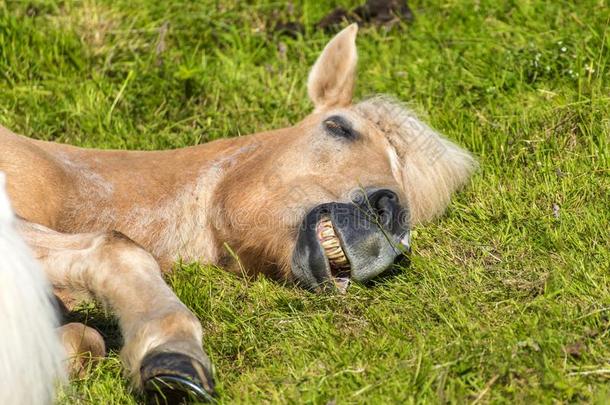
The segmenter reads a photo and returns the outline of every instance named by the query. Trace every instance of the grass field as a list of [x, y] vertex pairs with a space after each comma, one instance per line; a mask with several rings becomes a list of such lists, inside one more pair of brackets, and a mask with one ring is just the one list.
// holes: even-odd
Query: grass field
[[[608, 403], [610, 399], [610, 11], [605, 1], [446, 1], [411, 1], [415, 22], [388, 30], [372, 27], [360, 30], [358, 98], [386, 92], [412, 104], [433, 126], [477, 155], [481, 166], [468, 187], [455, 198], [444, 218], [416, 229], [412, 264], [373, 286], [353, 286], [346, 295], [318, 295], [263, 279], [245, 281], [216, 268], [185, 263], [168, 279], [184, 302], [200, 317], [206, 332], [205, 347], [215, 365], [221, 403], [572, 403]], [[330, 36], [312, 27], [337, 2], [323, 1], [296, 2], [292, 9], [281, 2], [112, 0], [0, 1], [0, 124], [32, 137], [91, 147], [131, 149], [174, 148], [288, 125], [305, 116], [311, 109], [304, 87], [308, 69]], [[131, 392], [118, 359], [116, 324], [101, 311], [90, 305], [79, 312], [107, 335], [114, 352], [82, 380], [72, 382], [59, 403], [130, 404], [142, 400]], [[296, 39], [273, 34], [275, 22], [291, 18], [305, 24], [307, 33]], [[347, 1], [339, 3], [350, 8], [359, 1]]]

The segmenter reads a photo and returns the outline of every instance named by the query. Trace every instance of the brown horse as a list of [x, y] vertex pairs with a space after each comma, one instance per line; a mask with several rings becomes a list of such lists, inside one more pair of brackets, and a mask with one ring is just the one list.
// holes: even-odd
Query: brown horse
[[[203, 399], [213, 392], [210, 362], [201, 348], [202, 332], [199, 322], [164, 283], [160, 272], [168, 270], [176, 259], [220, 265], [235, 272], [262, 273], [315, 290], [334, 288], [344, 290], [350, 280], [367, 281], [390, 267], [397, 257], [409, 249], [409, 228], [443, 213], [452, 193], [467, 181], [476, 164], [469, 154], [431, 129], [398, 103], [382, 96], [352, 104], [356, 65], [356, 24], [341, 31], [326, 47], [311, 70], [307, 86], [315, 111], [292, 127], [175, 150], [146, 152], [93, 150], [25, 138], [0, 127], [0, 170], [7, 173], [9, 195], [20, 218], [19, 230], [41, 264], [59, 297], [69, 304], [83, 295], [95, 298], [116, 312], [124, 339], [122, 356], [135, 384], [154, 394], [160, 386], [164, 394], [194, 393]], [[103, 340], [95, 330], [71, 323], [61, 331], [69, 356], [88, 350], [103, 355]]]

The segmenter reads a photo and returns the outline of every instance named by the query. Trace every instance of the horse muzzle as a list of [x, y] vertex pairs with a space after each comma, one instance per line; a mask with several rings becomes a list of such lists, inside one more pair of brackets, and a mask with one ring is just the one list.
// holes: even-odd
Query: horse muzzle
[[396, 193], [385, 188], [361, 193], [350, 203], [340, 203], [334, 202], [318, 205], [306, 215], [301, 225], [292, 259], [292, 273], [298, 283], [308, 289], [317, 290], [331, 288], [344, 292], [351, 281], [365, 282], [379, 275], [391, 267], [398, 257], [410, 253], [410, 230], [408, 209], [402, 206]]

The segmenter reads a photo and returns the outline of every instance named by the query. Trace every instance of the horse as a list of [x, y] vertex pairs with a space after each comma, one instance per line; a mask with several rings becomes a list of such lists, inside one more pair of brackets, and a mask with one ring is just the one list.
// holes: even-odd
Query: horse
[[[29, 139], [0, 127], [0, 170], [7, 174], [9, 195], [19, 218], [16, 224], [19, 234], [29, 246], [58, 297], [67, 307], [91, 297], [116, 314], [124, 342], [120, 357], [134, 385], [152, 398], [163, 400], [192, 396], [199, 400], [212, 400], [215, 394], [211, 363], [202, 348], [203, 331], [199, 322], [161, 278], [178, 259], [215, 265], [246, 276], [261, 274], [315, 291], [345, 291], [350, 282], [365, 282], [383, 273], [410, 250], [410, 228], [441, 215], [455, 192], [465, 185], [477, 166], [472, 154], [432, 129], [401, 103], [385, 95], [352, 102], [357, 62], [357, 25], [351, 24], [330, 40], [312, 67], [307, 80], [307, 91], [314, 108], [308, 116], [290, 127], [173, 150], [139, 151], [85, 149], [63, 144]], [[96, 330], [83, 325], [75, 331], [61, 330], [67, 357], [76, 356], [86, 348], [104, 356], [103, 339]]]

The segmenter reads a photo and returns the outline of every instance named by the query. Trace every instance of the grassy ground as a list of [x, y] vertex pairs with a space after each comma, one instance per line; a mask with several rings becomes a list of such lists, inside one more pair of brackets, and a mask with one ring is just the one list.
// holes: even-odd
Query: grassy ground
[[[355, 286], [344, 296], [320, 296], [262, 279], [246, 282], [215, 268], [186, 264], [170, 280], [182, 300], [199, 315], [206, 331], [205, 347], [216, 366], [221, 403], [405, 403], [420, 402], [526, 403], [608, 402], [610, 398], [610, 48], [609, 11], [605, 1], [430, 1], [411, 1], [417, 20], [409, 27], [361, 29], [358, 97], [385, 92], [411, 102], [434, 126], [478, 155], [482, 166], [469, 187], [456, 198], [444, 218], [416, 230], [412, 265], [372, 287]], [[172, 148], [290, 124], [310, 111], [304, 84], [307, 70], [329, 37], [311, 28], [333, 6], [330, 1], [313, 1], [295, 4], [292, 11], [282, 2], [188, 1], [161, 2], [152, 0], [0, 1], [0, 124], [31, 137], [105, 148]], [[115, 352], [65, 392], [60, 403], [135, 403], [141, 399], [131, 394]], [[297, 39], [276, 36], [271, 30], [277, 20], [294, 18], [306, 25], [307, 33]], [[95, 319], [105, 334], [116, 337], [115, 325], [95, 308], [84, 308], [80, 315]]]

